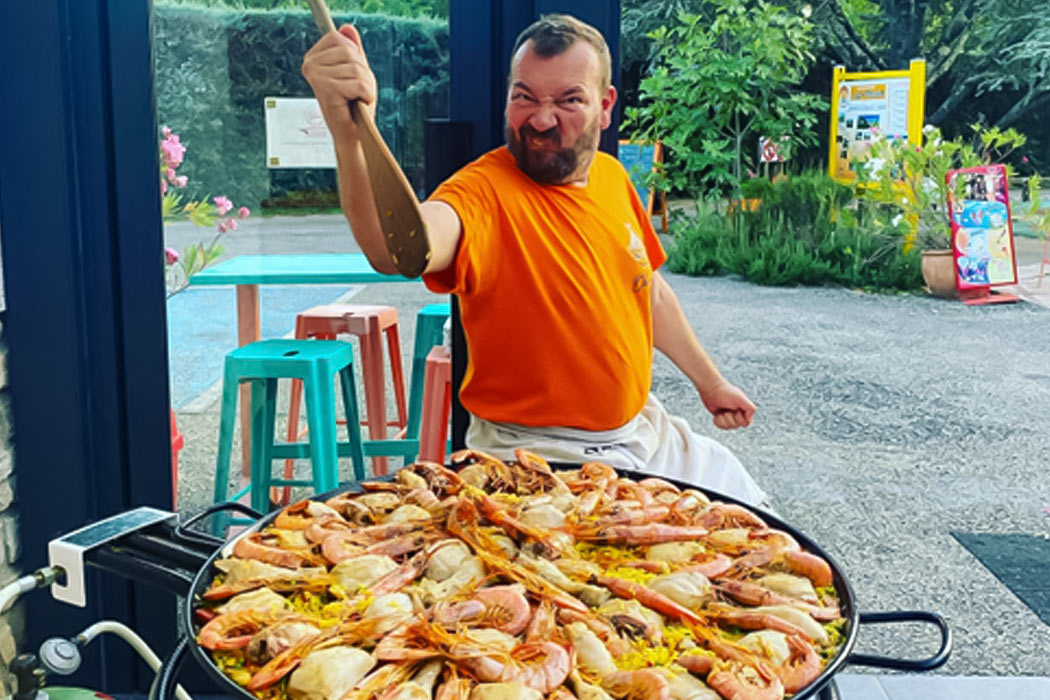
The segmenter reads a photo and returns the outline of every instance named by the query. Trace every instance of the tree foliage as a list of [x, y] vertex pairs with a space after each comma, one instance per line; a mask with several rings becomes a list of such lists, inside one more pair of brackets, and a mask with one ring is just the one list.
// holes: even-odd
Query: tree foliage
[[769, 137], [787, 148], [815, 143], [818, 139], [812, 130], [817, 110], [825, 106], [823, 99], [796, 89], [813, 58], [808, 50], [811, 28], [802, 17], [761, 0], [711, 0], [712, 16], [681, 12], [674, 27], [660, 27], [651, 33], [656, 51], [655, 66], [640, 85], [640, 107], [626, 109], [625, 127], [639, 141], [662, 141], [674, 154], [676, 166], [663, 186], [696, 194], [709, 187], [738, 188], [748, 168], [753, 166], [759, 136]]

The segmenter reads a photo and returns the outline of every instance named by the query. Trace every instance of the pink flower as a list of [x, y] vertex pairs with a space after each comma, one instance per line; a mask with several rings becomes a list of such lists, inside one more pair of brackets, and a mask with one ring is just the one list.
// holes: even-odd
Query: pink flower
[[177, 134], [172, 134], [161, 143], [161, 151], [165, 164], [172, 168], [176, 167], [182, 163], [186, 148], [179, 141]]
[[227, 228], [232, 231], [237, 228], [238, 224], [236, 220], [231, 218], [226, 220]]
[[180, 258], [179, 253], [175, 249], [170, 247], [165, 247], [165, 260], [167, 265], [172, 265], [178, 262]]
[[916, 146], [915, 150], [918, 154], [919, 153], [921, 152], [921, 148], [920, 146]]
[[227, 220], [221, 220], [218, 225], [218, 230], [220, 234], [226, 233], [228, 229], [228, 224]]
[[172, 134], [171, 130], [168, 126], [164, 125], [161, 128], [161, 132], [163, 137], [166, 138]]
[[246, 207], [241, 206], [237, 211], [237, 216], [242, 219], [246, 218], [250, 216], [250, 210]]
[[163, 178], [160, 182], [160, 186], [161, 192], [162, 195], [166, 194], [168, 188], [168, 184]]
[[175, 182], [174, 181], [176, 177], [176, 172], [174, 168], [169, 168], [166, 169], [165, 175], [169, 181]]
[[188, 181], [188, 176], [177, 176], [174, 181], [175, 186], [181, 188], [185, 187]]
[[1028, 162], [1028, 158], [1025, 156], [1023, 156], [1022, 159], [1022, 163], [1027, 164]]
[[223, 216], [233, 208], [233, 204], [226, 196], [217, 196], [213, 198], [219, 216]]

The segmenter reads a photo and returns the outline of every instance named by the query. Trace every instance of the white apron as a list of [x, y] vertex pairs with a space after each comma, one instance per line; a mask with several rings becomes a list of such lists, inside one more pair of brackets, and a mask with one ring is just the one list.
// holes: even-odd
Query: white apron
[[472, 416], [466, 436], [466, 446], [483, 451], [503, 460], [514, 459], [514, 449], [525, 448], [552, 462], [582, 463], [588, 461], [604, 462], [615, 468], [631, 469], [657, 476], [673, 477], [727, 495], [750, 505], [761, 506], [766, 499], [766, 495], [729, 449], [712, 439], [694, 433], [684, 419], [671, 416], [650, 392], [647, 403], [638, 415], [620, 428], [608, 431], [593, 431], [555, 427], [536, 427], [494, 422]]

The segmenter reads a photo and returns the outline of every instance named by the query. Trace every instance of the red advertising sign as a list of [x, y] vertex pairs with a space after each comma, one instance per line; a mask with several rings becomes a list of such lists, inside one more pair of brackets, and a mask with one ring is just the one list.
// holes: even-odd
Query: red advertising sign
[[990, 165], [949, 171], [946, 175], [949, 194], [948, 201], [948, 212], [951, 224], [957, 288], [962, 291], [1017, 284], [1017, 274], [1006, 170], [1003, 165]]

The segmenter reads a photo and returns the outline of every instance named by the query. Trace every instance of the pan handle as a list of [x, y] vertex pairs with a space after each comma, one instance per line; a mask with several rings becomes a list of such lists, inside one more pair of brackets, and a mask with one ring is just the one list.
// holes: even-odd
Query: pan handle
[[941, 643], [937, 653], [927, 659], [913, 660], [861, 654], [852, 654], [846, 659], [846, 663], [906, 671], [928, 671], [942, 666], [949, 658], [952, 648], [952, 633], [946, 621], [940, 614], [923, 611], [894, 611], [874, 613], [860, 613], [859, 618], [860, 625], [900, 622], [926, 622], [934, 625], [940, 630]]
[[201, 544], [210, 545], [214, 550], [223, 544], [224, 540], [202, 532], [191, 530], [191, 526], [209, 516], [222, 511], [231, 510], [242, 513], [256, 520], [261, 519], [263, 514], [241, 503], [233, 501], [227, 501], [211, 505], [183, 522], [179, 523], [174, 530], [176, 537], [189, 541], [194, 541]]

